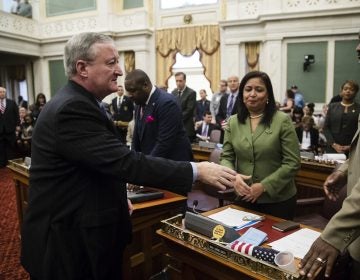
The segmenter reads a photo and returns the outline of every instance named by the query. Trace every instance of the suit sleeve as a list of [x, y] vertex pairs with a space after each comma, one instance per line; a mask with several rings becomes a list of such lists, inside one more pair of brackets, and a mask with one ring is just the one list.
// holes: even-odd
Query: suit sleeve
[[333, 217], [329, 222], [324, 230], [321, 235], [322, 239], [335, 247], [342, 252], [357, 238], [360, 236], [360, 202], [360, 178], [356, 184], [353, 188], [351, 194], [344, 200], [343, 205], [340, 211], [336, 213]]
[[190, 91], [187, 98], [186, 97], [186, 102], [185, 106], [182, 111], [183, 120], [186, 121], [184, 120], [192, 119], [194, 116], [196, 105], [196, 92], [194, 91]]
[[165, 157], [169, 154], [171, 154], [171, 150], [174, 149], [175, 143], [179, 140], [177, 139], [179, 130], [182, 125], [181, 113], [180, 108], [176, 102], [171, 99], [163, 104], [158, 109], [158, 130], [156, 142], [150, 154], [153, 156], [161, 157]]
[[89, 172], [99, 172], [103, 175], [118, 178], [123, 181], [139, 185], [155, 186], [169, 186], [168, 189], [179, 187], [185, 187], [192, 183], [193, 179], [193, 174], [191, 164], [186, 162], [178, 162], [144, 155], [130, 150], [118, 140], [109, 126], [110, 125], [98, 109], [92, 103], [81, 101], [73, 101], [65, 104], [56, 112], [55, 126], [53, 129], [56, 134], [56, 148], [65, 159], [76, 163], [80, 166], [84, 166]]
[[333, 140], [331, 125], [332, 127], [332, 122], [334, 121], [332, 118], [333, 113], [332, 113], [334, 110], [334, 106], [331, 105], [333, 104], [329, 104], [329, 107], [328, 112], [326, 115], [324, 127], [324, 134], [326, 138], [327, 142], [327, 143], [330, 147], [334, 142], [334, 138]]
[[[220, 159], [220, 164], [227, 167], [231, 168], [231, 169], [235, 170], [235, 163], [236, 157], [233, 145], [232, 146], [232, 141], [233, 137], [232, 137], [230, 125], [229, 124], [225, 130], [224, 138], [223, 149]], [[231, 117], [230, 120], [228, 121], [231, 121]]]

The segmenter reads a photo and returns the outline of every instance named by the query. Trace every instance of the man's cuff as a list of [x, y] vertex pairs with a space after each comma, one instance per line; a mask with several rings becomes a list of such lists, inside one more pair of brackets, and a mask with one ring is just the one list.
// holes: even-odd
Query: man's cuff
[[192, 166], [193, 174], [193, 183], [197, 180], [198, 174], [198, 170], [196, 165], [195, 162], [190, 162], [191, 166]]

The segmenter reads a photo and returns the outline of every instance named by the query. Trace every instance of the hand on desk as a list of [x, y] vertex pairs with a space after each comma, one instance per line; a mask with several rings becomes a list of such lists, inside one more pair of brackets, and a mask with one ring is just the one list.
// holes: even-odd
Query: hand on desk
[[199, 162], [201, 163], [196, 163], [198, 171], [198, 180], [206, 184], [211, 185], [221, 190], [226, 190], [227, 187], [232, 188], [234, 184], [236, 173], [237, 172], [233, 170], [224, 166], [219, 165], [212, 162]]
[[301, 275], [305, 275], [309, 278], [312, 278], [317, 270], [322, 266], [326, 265], [325, 277], [329, 277], [333, 266], [339, 253], [337, 249], [319, 237], [315, 241], [308, 252], [305, 256], [301, 261], [299, 265]]
[[345, 187], [345, 185], [347, 181], [347, 176], [346, 174], [342, 172], [337, 170], [330, 174], [325, 181], [323, 186], [325, 193], [328, 197], [330, 200], [335, 201], [338, 199], [341, 188]]

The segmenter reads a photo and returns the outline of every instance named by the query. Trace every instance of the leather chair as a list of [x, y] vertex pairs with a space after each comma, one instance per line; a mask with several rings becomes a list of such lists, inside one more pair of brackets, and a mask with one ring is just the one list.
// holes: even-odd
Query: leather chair
[[346, 197], [347, 193], [347, 187], [345, 186], [339, 191], [339, 198], [335, 202], [330, 200], [324, 194], [324, 197], [306, 198], [297, 200], [297, 208], [303, 210], [304, 208], [311, 207], [313, 210], [320, 206], [320, 210], [312, 213], [296, 216], [294, 220], [297, 222], [310, 226], [322, 229], [324, 229], [328, 222], [336, 212], [337, 212], [341, 209], [343, 201]]
[[210, 138], [209, 141], [215, 143], [219, 143], [221, 138], [221, 130], [217, 129], [213, 129], [215, 130], [212, 130], [210, 134]]

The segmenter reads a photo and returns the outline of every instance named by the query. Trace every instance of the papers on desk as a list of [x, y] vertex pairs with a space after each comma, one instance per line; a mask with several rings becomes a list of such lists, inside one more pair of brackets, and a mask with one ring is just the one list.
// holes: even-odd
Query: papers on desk
[[275, 241], [268, 244], [274, 249], [280, 251], [289, 251], [294, 254], [295, 257], [302, 259], [308, 251], [315, 240], [320, 236], [320, 232], [305, 228], [303, 228], [285, 237]]
[[234, 228], [234, 229], [239, 230], [243, 228], [249, 227], [257, 223], [263, 219], [263, 217], [255, 214], [243, 211], [241, 211], [230, 207], [226, 209], [216, 213], [209, 216], [208, 217], [212, 219]]

